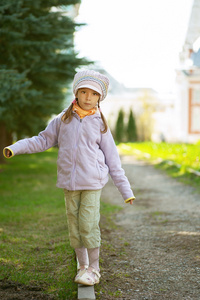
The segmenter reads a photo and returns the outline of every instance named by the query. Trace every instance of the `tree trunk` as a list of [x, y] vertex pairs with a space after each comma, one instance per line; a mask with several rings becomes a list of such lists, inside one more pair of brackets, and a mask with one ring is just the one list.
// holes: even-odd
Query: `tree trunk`
[[12, 134], [11, 132], [7, 131], [5, 123], [0, 122], [0, 163], [4, 163], [5, 161], [3, 154], [3, 151], [4, 147], [11, 145], [13, 141]]

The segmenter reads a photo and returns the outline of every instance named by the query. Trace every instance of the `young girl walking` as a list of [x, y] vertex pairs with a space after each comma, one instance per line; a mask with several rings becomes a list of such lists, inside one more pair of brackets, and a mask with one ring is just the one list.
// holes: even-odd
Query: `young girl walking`
[[91, 70], [84, 70], [77, 73], [74, 78], [73, 87], [75, 99], [69, 107], [51, 121], [44, 131], [40, 132], [38, 136], [21, 140], [10, 146], [4, 148], [4, 156], [9, 158], [15, 155], [27, 153], [35, 153], [44, 151], [56, 145], [59, 147], [57, 165], [57, 187], [64, 189], [70, 244], [75, 250], [78, 263], [78, 271], [74, 282], [86, 285], [93, 285], [99, 283], [100, 276], [99, 261], [99, 253], [101, 240], [99, 224], [100, 218], [100, 202], [101, 190], [107, 182], [109, 173], [125, 202], [132, 204], [135, 198], [127, 178], [122, 167], [116, 146], [109, 128], [103, 115], [100, 108], [100, 102], [104, 100], [108, 91], [109, 79], [101, 73]]

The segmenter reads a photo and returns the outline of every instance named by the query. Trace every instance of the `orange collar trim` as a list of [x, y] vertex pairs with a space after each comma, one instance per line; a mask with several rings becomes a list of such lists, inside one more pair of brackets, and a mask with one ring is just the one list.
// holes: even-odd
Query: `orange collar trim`
[[97, 109], [96, 107], [92, 109], [87, 111], [88, 110], [84, 110], [76, 103], [73, 104], [73, 108], [72, 110], [78, 114], [81, 119], [85, 117], [86, 116], [92, 115], [96, 113]]

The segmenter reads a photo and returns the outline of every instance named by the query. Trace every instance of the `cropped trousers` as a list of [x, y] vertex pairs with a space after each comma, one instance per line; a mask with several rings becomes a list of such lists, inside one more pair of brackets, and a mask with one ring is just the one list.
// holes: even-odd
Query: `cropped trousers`
[[71, 191], [64, 189], [67, 218], [69, 234], [70, 243], [71, 247], [76, 248], [80, 248], [84, 247], [89, 249], [94, 248], [100, 247], [101, 241], [101, 237], [99, 224], [100, 218], [100, 202], [101, 190], [89, 190]]

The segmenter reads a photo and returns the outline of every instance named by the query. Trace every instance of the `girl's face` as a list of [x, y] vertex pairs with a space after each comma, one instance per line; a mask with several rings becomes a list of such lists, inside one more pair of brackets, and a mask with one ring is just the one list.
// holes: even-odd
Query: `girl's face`
[[82, 88], [80, 89], [79, 89], [76, 96], [78, 99], [78, 103], [81, 108], [85, 110], [90, 110], [94, 108], [96, 106], [99, 99], [100, 98], [100, 94], [93, 90], [88, 88]]

